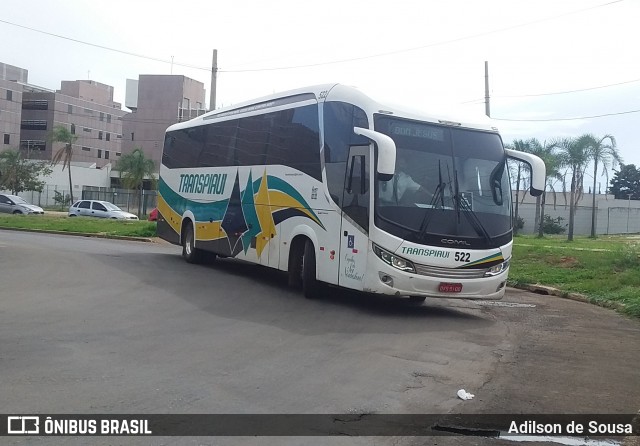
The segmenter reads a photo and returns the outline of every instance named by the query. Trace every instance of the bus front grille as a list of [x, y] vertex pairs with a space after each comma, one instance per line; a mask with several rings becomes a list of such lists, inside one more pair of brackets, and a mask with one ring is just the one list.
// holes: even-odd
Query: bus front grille
[[487, 270], [485, 269], [458, 269], [438, 267], [414, 264], [417, 274], [438, 278], [455, 279], [464, 279], [483, 278]]

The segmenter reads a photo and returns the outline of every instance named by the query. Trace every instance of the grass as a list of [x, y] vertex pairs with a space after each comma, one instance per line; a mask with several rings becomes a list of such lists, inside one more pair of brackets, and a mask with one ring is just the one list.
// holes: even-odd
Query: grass
[[525, 284], [538, 284], [547, 285], [568, 293], [580, 293], [594, 303], [605, 306], [622, 306], [622, 312], [640, 318], [640, 236], [602, 236], [596, 239], [578, 237], [572, 242], [566, 241], [566, 236], [549, 236], [539, 239], [529, 236], [518, 236], [514, 239], [513, 256], [510, 271], [509, 281], [512, 285]]
[[124, 220], [104, 219], [85, 217], [72, 217], [56, 215], [48, 215], [0, 215], [0, 227], [7, 228], [12, 228], [69, 232], [74, 232], [112, 236], [148, 237], [152, 237], [156, 235], [156, 223], [143, 220], [138, 221]]

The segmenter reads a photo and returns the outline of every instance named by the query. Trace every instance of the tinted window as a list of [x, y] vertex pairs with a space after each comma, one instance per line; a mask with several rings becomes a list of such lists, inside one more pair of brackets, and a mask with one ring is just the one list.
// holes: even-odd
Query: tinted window
[[324, 106], [324, 147], [325, 167], [329, 191], [333, 199], [337, 204], [342, 205], [342, 195], [345, 185], [346, 170], [348, 153], [350, 145], [369, 145], [369, 140], [352, 132], [354, 127], [368, 128], [369, 126], [366, 115], [363, 110], [350, 104], [339, 102], [326, 102]]
[[241, 165], [287, 165], [306, 173], [317, 179], [321, 179], [320, 153], [318, 111], [317, 105], [312, 105], [210, 124], [194, 129], [178, 130], [167, 134], [164, 147], [163, 164], [169, 168], [192, 167], [208, 167]]
[[208, 125], [204, 128], [205, 136], [205, 144], [199, 160], [199, 166], [221, 166], [236, 165], [234, 154], [234, 149], [236, 142], [236, 136], [238, 125], [238, 120], [231, 120], [212, 125]]
[[259, 165], [264, 164], [271, 127], [268, 117], [270, 115], [260, 115], [256, 116], [239, 119], [236, 135], [235, 156], [235, 164], [244, 166], [249, 165]]
[[367, 117], [363, 110], [350, 104], [339, 102], [327, 102], [324, 106], [324, 116], [325, 160], [329, 162], [346, 162], [350, 145], [369, 145], [368, 139], [353, 132], [354, 127], [369, 128]]
[[97, 202], [93, 202], [92, 205], [92, 209], [102, 211], [107, 211], [106, 207], [102, 205], [103, 204]]
[[89, 209], [90, 207], [90, 202], [88, 201], [82, 201], [78, 206], [78, 208]]
[[11, 200], [9, 200], [6, 196], [2, 195], [0, 195], [0, 203], [8, 204], [12, 204]]
[[184, 129], [166, 133], [163, 156], [163, 164], [168, 167], [172, 168], [189, 167], [197, 167], [198, 158], [204, 144], [204, 130], [202, 127]]

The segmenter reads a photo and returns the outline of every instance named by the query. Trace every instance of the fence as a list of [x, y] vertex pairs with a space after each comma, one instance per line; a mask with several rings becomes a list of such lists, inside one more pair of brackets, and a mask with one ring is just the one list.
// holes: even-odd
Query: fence
[[121, 189], [101, 187], [96, 187], [84, 186], [81, 199], [109, 201], [122, 209], [135, 214], [141, 211], [140, 215], [147, 215], [153, 208], [157, 206], [157, 192], [152, 190], [142, 190], [142, 199], [140, 204], [139, 197], [140, 191], [134, 190]]
[[[108, 201], [131, 213], [138, 214], [140, 208], [141, 208], [141, 215], [147, 215], [153, 208], [157, 206], [157, 192], [152, 190], [143, 190], [141, 205], [139, 209], [138, 201], [139, 191], [133, 190], [85, 186], [81, 192], [74, 190], [74, 200], [84, 199]], [[60, 189], [54, 186], [49, 186], [44, 188], [42, 192], [36, 192], [32, 191], [24, 192], [17, 194], [30, 203], [35, 204], [43, 208], [64, 211], [68, 210], [70, 203], [69, 189]]]
[[[604, 208], [596, 208], [596, 234], [600, 235], [611, 234], [640, 233], [640, 208], [636, 207], [608, 207]], [[578, 206], [576, 210], [574, 222], [574, 235], [588, 235], [591, 233], [592, 211], [592, 207], [582, 206]], [[535, 218], [535, 204], [529, 203], [524, 203], [519, 205], [518, 215], [524, 220], [524, 227], [518, 232], [524, 234], [536, 234], [538, 229], [534, 228]], [[549, 216], [553, 219], [562, 218], [560, 225], [568, 227], [569, 217], [569, 206], [555, 206], [547, 204], [545, 207], [545, 215]]]
[[[56, 186], [45, 186], [42, 192], [28, 191], [19, 193], [18, 195], [30, 203], [37, 205], [44, 208], [64, 210], [68, 209], [69, 205], [69, 190], [60, 188]], [[80, 190], [74, 190], [74, 199], [80, 199]], [[64, 197], [68, 197], [65, 203]]]

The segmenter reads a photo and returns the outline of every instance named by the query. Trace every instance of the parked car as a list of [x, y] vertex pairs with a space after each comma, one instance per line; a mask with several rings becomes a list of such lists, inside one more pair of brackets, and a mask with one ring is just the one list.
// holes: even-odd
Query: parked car
[[157, 221], [158, 217], [158, 210], [159, 209], [155, 208], [151, 210], [148, 217], [148, 221]]
[[29, 203], [22, 198], [18, 196], [6, 194], [0, 194], [0, 212], [14, 214], [44, 214], [44, 210], [40, 207]]
[[69, 217], [82, 216], [89, 216], [103, 218], [138, 220], [138, 216], [122, 210], [117, 206], [107, 201], [91, 200], [78, 200], [69, 209]]

